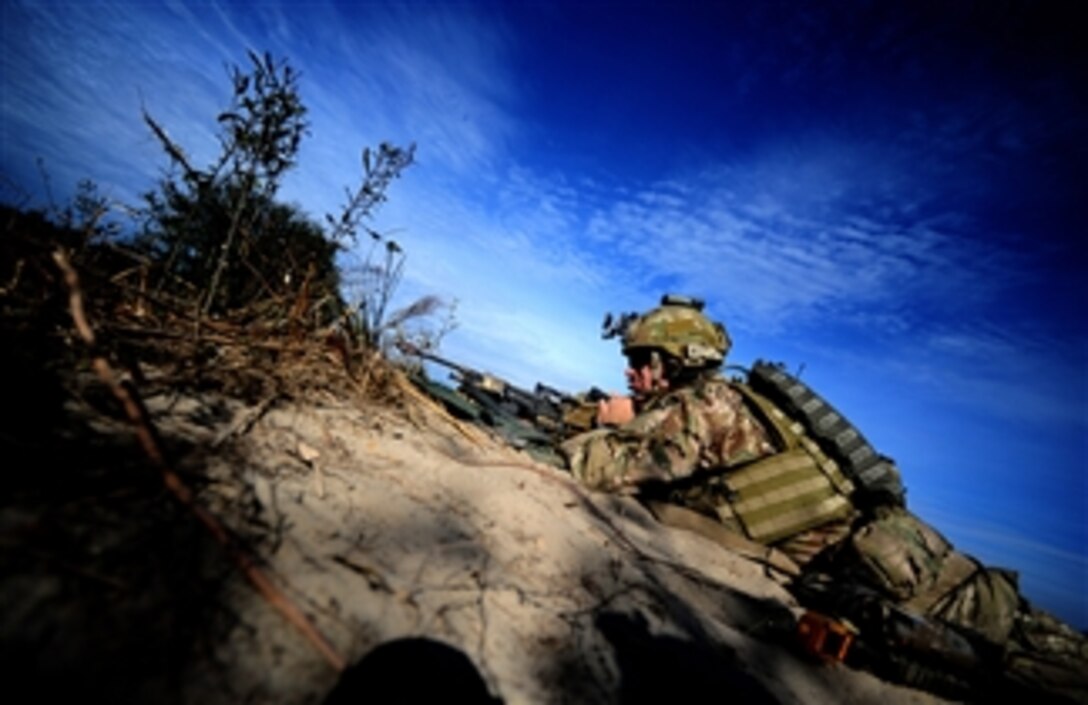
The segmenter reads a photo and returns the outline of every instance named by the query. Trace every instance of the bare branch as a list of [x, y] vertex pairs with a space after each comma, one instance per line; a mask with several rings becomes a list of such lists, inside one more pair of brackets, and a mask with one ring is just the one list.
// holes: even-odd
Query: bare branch
[[175, 143], [167, 134], [164, 128], [159, 125], [157, 121], [144, 109], [142, 109], [142, 115], [145, 122], [162, 145], [164, 149], [172, 160], [181, 166], [187, 179], [195, 178], [197, 172], [190, 164], [182, 148]]

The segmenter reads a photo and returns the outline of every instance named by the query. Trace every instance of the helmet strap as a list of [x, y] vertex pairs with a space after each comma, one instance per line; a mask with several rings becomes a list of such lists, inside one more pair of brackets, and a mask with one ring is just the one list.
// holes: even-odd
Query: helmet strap
[[651, 370], [653, 387], [655, 392], [662, 392], [667, 390], [671, 387], [670, 382], [672, 375], [671, 367], [668, 363], [656, 349], [651, 354], [650, 364]]

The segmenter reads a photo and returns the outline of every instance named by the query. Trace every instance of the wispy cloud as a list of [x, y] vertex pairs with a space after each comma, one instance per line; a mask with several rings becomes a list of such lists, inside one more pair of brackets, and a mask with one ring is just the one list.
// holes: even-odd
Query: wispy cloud
[[958, 305], [964, 305], [970, 297], [985, 298], [1016, 275], [1014, 258], [941, 230], [929, 221], [897, 214], [895, 219], [879, 218], [853, 205], [869, 189], [864, 174], [851, 175], [853, 165], [845, 164], [830, 175], [821, 170], [807, 177], [789, 161], [712, 169], [663, 184], [651, 184], [642, 193], [592, 214], [586, 227], [591, 239], [623, 258], [728, 301], [733, 319], [744, 326], [765, 331], [827, 314], [848, 318], [855, 312], [868, 315], [912, 292], [921, 304], [933, 305], [956, 281]]
[[156, 176], [162, 157], [141, 120], [139, 111], [146, 107], [199, 164], [211, 158], [215, 148], [213, 133], [215, 116], [229, 95], [223, 62], [237, 57], [217, 54], [173, 24], [174, 18], [157, 6], [117, 4], [59, 6], [31, 3], [5, 9], [6, 17], [19, 31], [5, 31], [6, 49], [2, 54], [4, 76], [22, 76], [18, 82], [6, 82], [2, 107], [5, 136], [3, 147], [5, 166], [32, 191], [36, 185], [27, 166], [40, 156], [62, 192], [70, 190], [79, 178], [93, 178], [116, 197], [130, 200]]
[[[481, 291], [532, 281], [583, 301], [605, 303], [619, 291], [623, 301], [652, 298], [638, 289], [667, 283], [707, 296], [737, 332], [769, 333], [825, 319], [867, 330], [879, 319], [883, 335], [928, 338], [933, 354], [965, 351], [948, 345], [970, 334], [933, 326], [949, 306], [962, 311], [981, 306], [1033, 271], [1016, 252], [960, 236], [965, 215], [952, 209], [935, 210], [932, 177], [940, 160], [997, 140], [1023, 119], [957, 121], [929, 110], [916, 112], [915, 125], [892, 144], [875, 146], [827, 129], [816, 129], [752, 150], [741, 162], [706, 161], [629, 190], [626, 184], [576, 182], [568, 175], [539, 172], [511, 158], [510, 146], [518, 140], [518, 80], [505, 69], [517, 47], [511, 30], [466, 8], [426, 7], [410, 16], [402, 6], [352, 8], [315, 2], [304, 15], [270, 4], [242, 13], [229, 3], [212, 4], [199, 14], [180, 2], [157, 7], [108, 3], [92, 11], [73, 6], [61, 14], [31, 3], [11, 10], [26, 39], [49, 50], [4, 51], [5, 73], [42, 77], [5, 90], [4, 119], [9, 134], [6, 162], [30, 162], [30, 149], [40, 149], [60, 181], [80, 177], [73, 153], [130, 198], [139, 174], [149, 183], [162, 159], [138, 117], [139, 100], [200, 160], [215, 150], [212, 119], [227, 97], [223, 64], [244, 61], [243, 49], [267, 47], [288, 57], [298, 47], [313, 135], [285, 193], [315, 215], [335, 211], [360, 174], [359, 152], [383, 139], [420, 142], [419, 163], [394, 190], [405, 199], [379, 216], [379, 224], [404, 232], [433, 258], [413, 262], [416, 277], [448, 290]], [[114, 72], [118, 45], [131, 47], [122, 82], [101, 82], [98, 77]], [[942, 145], [940, 158], [914, 158], [922, 143]], [[111, 141], [87, 141], [87, 133], [112, 135]], [[814, 41], [811, 26], [795, 40]], [[886, 38], [901, 30], [886, 26]]]
[[[824, 351], [824, 356], [847, 368], [886, 378], [891, 383], [916, 389], [920, 393], [939, 398], [942, 403], [970, 411], [975, 417], [1013, 423], [1027, 433], [1032, 429], [1073, 430], [1088, 432], [1088, 386], [1083, 343], [1072, 342], [1029, 324], [1004, 326], [999, 322], [978, 320], [972, 323], [935, 323], [920, 330], [917, 326], [889, 337], [887, 344], [876, 347], [841, 348]], [[881, 320], [874, 328], [887, 324]]]

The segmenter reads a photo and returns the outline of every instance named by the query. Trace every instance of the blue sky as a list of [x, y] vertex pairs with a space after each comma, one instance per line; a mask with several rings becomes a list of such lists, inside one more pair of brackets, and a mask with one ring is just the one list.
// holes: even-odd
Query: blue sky
[[167, 164], [139, 116], [143, 106], [202, 164], [215, 154], [214, 117], [230, 100], [226, 64], [245, 64], [247, 49], [271, 52], [299, 69], [312, 132], [282, 194], [316, 217], [338, 210], [345, 188], [358, 184], [360, 151], [381, 141], [417, 145], [418, 162], [394, 186], [372, 225], [397, 240], [408, 254], [400, 304], [429, 292], [457, 302], [458, 327], [443, 343], [448, 355], [530, 386], [539, 380], [574, 390], [592, 385], [622, 389], [622, 360], [614, 343], [598, 337], [603, 312], [649, 309], [666, 290], [701, 296], [734, 337], [734, 364], [761, 358], [785, 362], [852, 419], [881, 451], [896, 458], [908, 483], [910, 504], [959, 546], [986, 561], [1017, 569], [1028, 597], [1082, 628], [1088, 627], [1088, 324], [1081, 302], [1086, 261], [1084, 196], [1088, 164], [1088, 62], [1067, 3], [792, 2], [604, 3], [59, 2], [4, 0], [0, 109], [0, 196], [10, 202], [45, 203], [37, 161], [42, 158], [58, 201], [89, 176], [118, 204], [134, 204]]

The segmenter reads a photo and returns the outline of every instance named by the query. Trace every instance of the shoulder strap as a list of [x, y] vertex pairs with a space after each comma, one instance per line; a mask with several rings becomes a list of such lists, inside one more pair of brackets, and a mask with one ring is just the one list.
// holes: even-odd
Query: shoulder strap
[[733, 383], [733, 387], [741, 394], [758, 419], [776, 436], [783, 453], [798, 450], [804, 451], [814, 460], [816, 465], [831, 482], [839, 493], [849, 497], [854, 491], [855, 487], [853, 482], [843, 474], [837, 462], [826, 454], [807, 434], [803, 425], [785, 414], [782, 410], [767, 397], [755, 391], [751, 386], [740, 383]]
[[804, 431], [800, 424], [787, 418], [769, 399], [755, 391], [750, 385], [733, 381], [730, 386], [740, 393], [745, 402], [746, 406], [773, 437], [776, 447], [783, 451], [795, 449], [799, 446], [799, 438]]

